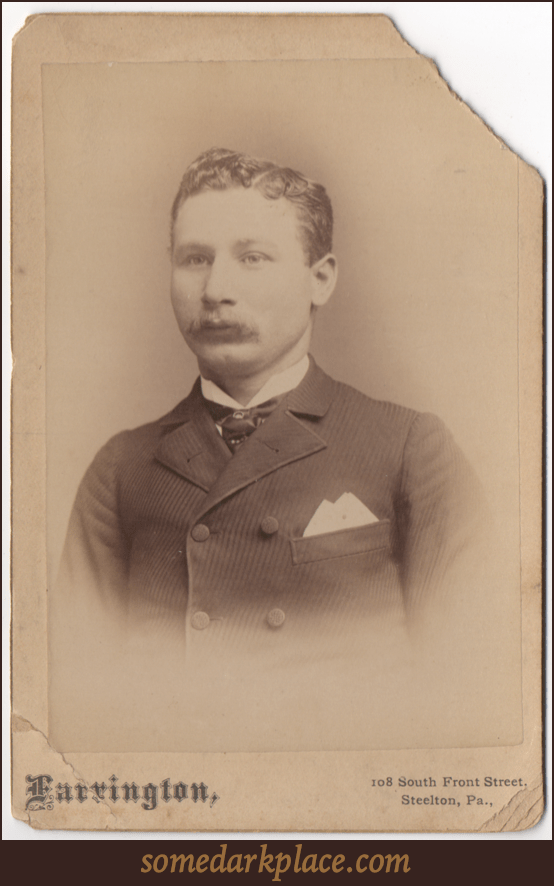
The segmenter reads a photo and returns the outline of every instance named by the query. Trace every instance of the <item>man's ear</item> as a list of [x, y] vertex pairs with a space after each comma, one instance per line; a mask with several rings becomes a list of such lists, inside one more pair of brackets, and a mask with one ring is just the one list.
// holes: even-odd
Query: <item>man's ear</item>
[[332, 253], [329, 253], [317, 261], [309, 268], [312, 275], [312, 305], [317, 307], [325, 304], [331, 296], [336, 286], [338, 270], [337, 259]]

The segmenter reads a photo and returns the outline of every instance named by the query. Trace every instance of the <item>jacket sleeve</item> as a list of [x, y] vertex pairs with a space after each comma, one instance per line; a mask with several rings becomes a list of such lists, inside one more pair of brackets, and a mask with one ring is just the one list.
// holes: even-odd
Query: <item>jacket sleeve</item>
[[67, 598], [91, 596], [97, 605], [105, 607], [124, 607], [127, 589], [129, 545], [123, 529], [118, 506], [118, 468], [125, 456], [126, 431], [110, 440], [98, 453], [86, 473], [79, 487], [69, 523], [57, 587], [65, 599], [64, 606], [71, 605]]
[[118, 513], [118, 470], [125, 455], [125, 433], [113, 438], [99, 451], [80, 484], [71, 515], [59, 573], [48, 595], [49, 734], [52, 745], [63, 751], [88, 749], [89, 736], [83, 737], [83, 723], [90, 723], [91, 747], [97, 750], [99, 723], [110, 722], [113, 730], [122, 718], [118, 713], [125, 695], [124, 668], [119, 657], [124, 636], [122, 629], [127, 589], [128, 546]]
[[398, 504], [400, 533], [401, 569], [407, 611], [412, 622], [416, 624], [426, 619], [430, 606], [435, 613], [441, 606], [449, 607], [453, 597], [467, 592], [474, 580], [476, 568], [481, 560], [486, 542], [489, 518], [483, 490], [473, 470], [442, 421], [432, 414], [418, 414], [412, 424], [404, 447], [400, 498]]

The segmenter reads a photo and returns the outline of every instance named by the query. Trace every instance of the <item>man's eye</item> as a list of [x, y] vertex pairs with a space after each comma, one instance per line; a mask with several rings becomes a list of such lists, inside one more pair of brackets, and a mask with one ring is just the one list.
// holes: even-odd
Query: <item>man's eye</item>
[[244, 263], [248, 265], [254, 265], [261, 264], [265, 258], [263, 255], [256, 253], [251, 253], [244, 256], [241, 260]]
[[185, 259], [185, 264], [191, 266], [202, 266], [208, 263], [207, 257], [202, 255], [190, 255]]

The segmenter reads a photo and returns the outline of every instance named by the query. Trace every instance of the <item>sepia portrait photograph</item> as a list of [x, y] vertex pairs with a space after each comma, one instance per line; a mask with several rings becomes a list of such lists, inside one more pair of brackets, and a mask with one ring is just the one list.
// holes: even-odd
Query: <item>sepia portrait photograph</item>
[[[385, 16], [360, 16], [358, 44], [350, 22], [351, 58], [321, 47], [327, 16], [292, 24], [249, 15], [206, 23], [205, 17], [179, 17], [174, 30], [192, 50], [163, 54], [165, 17], [155, 15], [148, 59], [138, 49], [121, 58], [108, 45], [94, 59], [43, 57], [40, 68], [44, 186], [45, 646], [48, 744], [58, 754], [107, 760], [127, 754], [272, 755], [317, 767], [318, 754], [513, 748], [525, 741], [522, 642], [522, 448], [541, 446], [536, 405], [522, 437], [522, 303], [529, 317], [540, 314], [540, 239], [542, 180], [449, 87], [430, 60], [415, 52]], [[54, 16], [64, 42], [95, 41], [95, 30], [115, 33], [106, 17]], [[292, 31], [309, 52], [271, 53], [271, 39], [282, 43]], [[13, 274], [24, 282], [28, 268], [15, 250]]]

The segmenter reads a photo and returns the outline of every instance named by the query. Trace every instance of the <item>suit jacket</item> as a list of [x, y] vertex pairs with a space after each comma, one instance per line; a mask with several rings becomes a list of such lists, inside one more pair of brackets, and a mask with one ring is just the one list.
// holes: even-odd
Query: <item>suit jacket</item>
[[[384, 688], [378, 698], [393, 698], [390, 675], [407, 649], [407, 627], [425, 623], [436, 609], [464, 590], [463, 565], [480, 534], [481, 491], [472, 471], [443, 423], [434, 416], [373, 399], [328, 377], [313, 361], [302, 383], [285, 397], [274, 413], [231, 455], [208, 412], [197, 380], [189, 396], [159, 420], [115, 436], [100, 450], [81, 483], [71, 517], [60, 578], [51, 603], [51, 674], [54, 720], [75, 725], [90, 720], [90, 698], [104, 705], [103, 730], [108, 746], [84, 743], [75, 732], [61, 730], [60, 747], [96, 750], [130, 747], [126, 728], [132, 729], [134, 749], [286, 749], [290, 734], [295, 736], [293, 746], [315, 747], [327, 735], [330, 747], [342, 746], [339, 733], [354, 708], [335, 716], [360, 674]], [[304, 531], [324, 498], [334, 503], [344, 492], [353, 493], [379, 520], [369, 525], [305, 537]], [[143, 709], [178, 712], [183, 719], [174, 739], [168, 740], [164, 715], [148, 718], [152, 748], [144, 737]], [[369, 731], [365, 720], [350, 731], [352, 746], [363, 746]], [[88, 689], [67, 664], [69, 659], [89, 681]], [[388, 734], [374, 733], [382, 718], [372, 726], [375, 742], [389, 741]], [[366, 698], [353, 706], [358, 710], [372, 709]], [[299, 721], [307, 723], [304, 739], [299, 735]], [[154, 739], [154, 722], [162, 732]]]
[[[197, 380], [189, 396], [159, 420], [115, 436], [98, 453], [80, 486], [71, 519], [64, 556], [64, 570], [72, 588], [86, 587], [108, 606], [116, 606], [127, 621], [142, 622], [152, 628], [201, 633], [217, 643], [228, 635], [237, 643], [278, 633], [307, 635], [328, 625], [335, 635], [378, 620], [382, 626], [417, 617], [437, 595], [448, 593], [449, 571], [475, 538], [481, 507], [479, 487], [470, 468], [442, 422], [434, 416], [372, 399], [326, 375], [313, 361], [305, 379], [232, 457], [206, 409]], [[307, 537], [302, 534], [323, 498], [334, 502], [344, 491], [353, 493], [379, 520], [370, 525]]]

